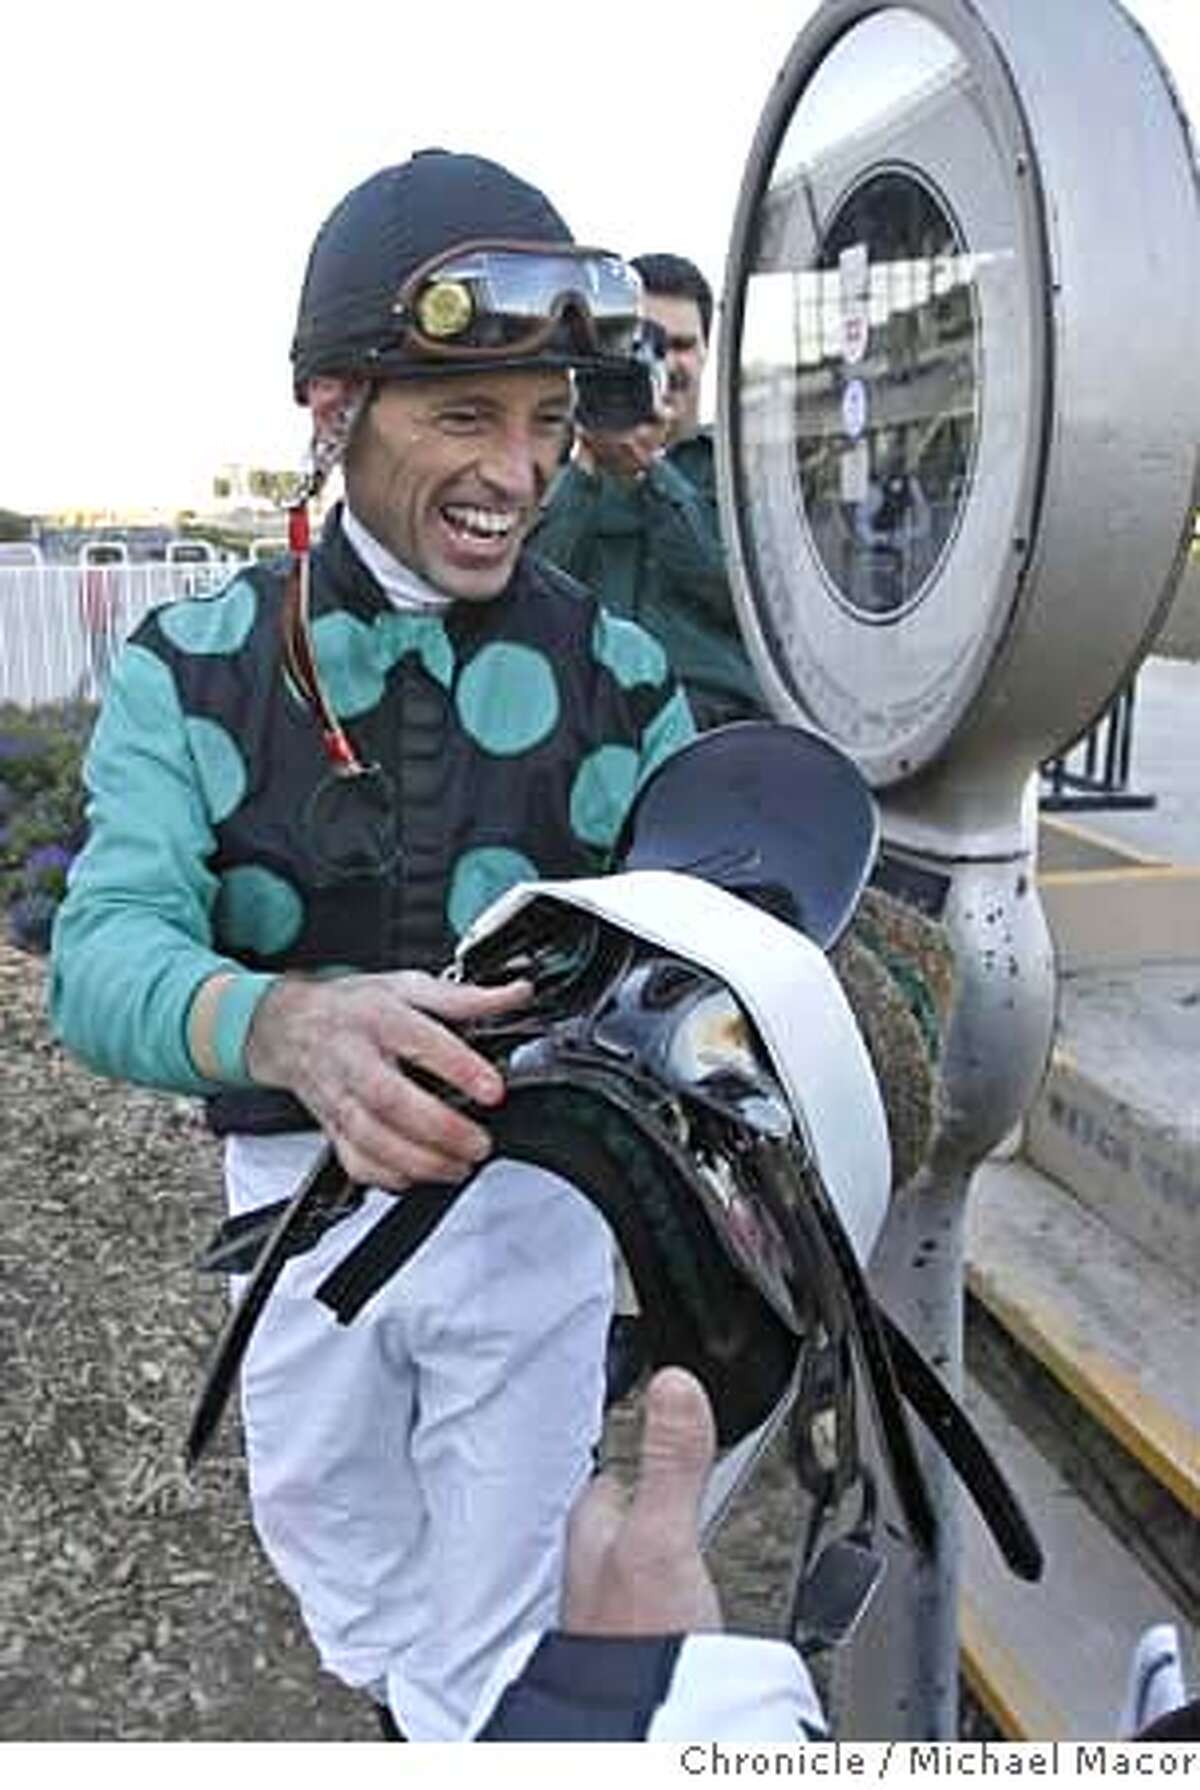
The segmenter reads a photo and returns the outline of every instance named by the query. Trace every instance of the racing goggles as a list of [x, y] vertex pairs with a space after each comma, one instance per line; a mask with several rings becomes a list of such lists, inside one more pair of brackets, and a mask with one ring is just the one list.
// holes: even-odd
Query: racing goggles
[[620, 359], [631, 355], [641, 321], [642, 283], [636, 270], [616, 254], [592, 248], [500, 241], [477, 241], [459, 245], [422, 265], [404, 283], [393, 307], [407, 350], [440, 361], [483, 361], [535, 357], [548, 351], [573, 364]]

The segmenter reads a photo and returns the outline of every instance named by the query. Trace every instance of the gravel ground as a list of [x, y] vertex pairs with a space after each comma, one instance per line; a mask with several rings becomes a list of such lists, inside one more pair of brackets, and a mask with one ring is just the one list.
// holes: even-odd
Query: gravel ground
[[50, 1041], [43, 1016], [44, 964], [0, 945], [0, 1153], [9, 1189], [0, 1255], [0, 1428], [5, 1466], [0, 1515], [0, 1740], [373, 1739], [375, 1722], [361, 1701], [319, 1670], [309, 1644], [255, 1542], [247, 1516], [236, 1423], [229, 1420], [194, 1485], [181, 1471], [180, 1450], [198, 1380], [223, 1316], [223, 1289], [193, 1272], [190, 1262], [222, 1214], [218, 1155], [193, 1102], [105, 1083], [73, 1063]]

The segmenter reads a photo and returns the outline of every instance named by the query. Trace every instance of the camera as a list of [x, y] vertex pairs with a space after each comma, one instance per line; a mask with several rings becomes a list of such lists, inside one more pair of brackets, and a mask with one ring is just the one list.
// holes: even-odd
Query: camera
[[602, 371], [577, 371], [575, 423], [586, 430], [615, 432], [630, 429], [644, 423], [661, 421], [667, 385], [667, 337], [664, 328], [650, 319], [641, 320], [629, 360]]

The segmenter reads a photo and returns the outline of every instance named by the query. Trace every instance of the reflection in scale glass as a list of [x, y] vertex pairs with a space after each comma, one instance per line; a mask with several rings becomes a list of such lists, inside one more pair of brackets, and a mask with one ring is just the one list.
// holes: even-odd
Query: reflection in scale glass
[[846, 198], [827, 230], [818, 271], [796, 276], [796, 454], [806, 517], [819, 558], [836, 591], [857, 611], [888, 616], [905, 609], [928, 583], [955, 530], [966, 496], [976, 434], [978, 335], [971, 263], [947, 206], [913, 172], [895, 169], [871, 175]]
[[834, 597], [861, 619], [892, 619], [911, 608], [931, 585], [955, 533], [969, 492], [977, 442], [981, 367], [977, 266], [947, 199], [896, 147], [916, 126], [962, 98], [971, 76], [953, 43], [914, 14], [877, 15], [854, 37], [853, 80], [846, 81], [837, 50], [816, 73], [782, 143], [761, 214], [743, 338], [743, 417], [752, 435], [754, 415], [776, 435], [782, 420], [793, 444], [796, 494], [815, 558]]

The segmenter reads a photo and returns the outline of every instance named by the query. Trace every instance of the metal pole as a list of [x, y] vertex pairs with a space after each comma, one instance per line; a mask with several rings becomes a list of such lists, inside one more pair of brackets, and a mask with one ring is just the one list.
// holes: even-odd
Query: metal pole
[[[943, 1063], [948, 1113], [928, 1168], [895, 1199], [871, 1266], [871, 1281], [882, 1303], [955, 1392], [961, 1391], [964, 1239], [967, 1194], [974, 1169], [1020, 1120], [1044, 1073], [1052, 1038], [1054, 1001], [1053, 952], [1028, 852], [1010, 859], [943, 864], [949, 883], [944, 920], [954, 945], [961, 981]], [[839, 1733], [850, 1739], [956, 1739], [957, 1732], [959, 1558], [956, 1483], [940, 1454], [917, 1432], [942, 1537], [936, 1558], [922, 1561], [899, 1534], [894, 1511], [883, 1505], [885, 1578], [846, 1659], [835, 1675], [833, 1698]]]

